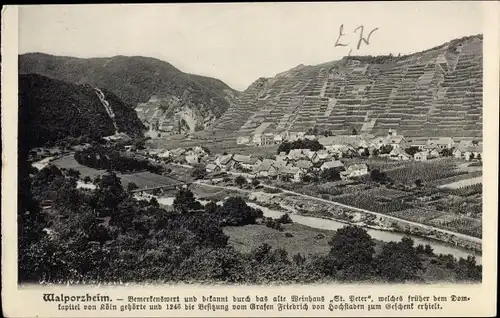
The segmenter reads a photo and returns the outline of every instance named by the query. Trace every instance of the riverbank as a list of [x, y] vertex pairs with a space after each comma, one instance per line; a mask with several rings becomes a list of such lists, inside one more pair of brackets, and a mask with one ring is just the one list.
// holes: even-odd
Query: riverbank
[[[242, 192], [249, 198], [250, 202], [263, 208], [269, 211], [277, 206], [274, 206], [270, 209], [265, 206], [272, 202], [272, 204], [280, 204], [283, 210], [279, 211], [274, 211], [280, 214], [270, 213], [272, 217], [278, 217], [283, 214], [288, 212], [294, 221], [297, 221], [297, 217], [311, 218], [317, 221], [307, 220], [309, 224], [319, 228], [324, 228], [321, 223], [328, 222], [335, 222], [329, 225], [328, 229], [335, 230], [347, 224], [358, 225], [368, 229], [372, 234], [380, 238], [373, 237], [384, 241], [398, 241], [404, 236], [410, 236], [418, 244], [428, 244], [434, 247], [437, 254], [451, 254], [458, 258], [471, 255], [476, 257], [479, 264], [481, 260], [481, 249], [480, 238], [478, 245], [473, 241], [469, 241], [458, 236], [451, 234], [447, 235], [442, 232], [433, 234], [432, 229], [428, 231], [424, 231], [425, 225], [409, 223], [404, 220], [398, 221], [391, 217], [386, 217], [383, 215], [363, 214], [362, 211], [351, 211], [332, 205], [325, 207], [325, 202], [328, 206], [328, 201], [313, 197], [306, 196], [307, 201], [305, 203], [303, 198], [294, 198], [289, 191], [283, 191], [282, 193], [272, 194], [231, 187], [218, 186], [198, 182], [197, 185]], [[318, 207], [317, 204], [310, 201], [319, 201], [323, 204]], [[312, 213], [311, 210], [322, 211], [322, 213]], [[296, 213], [292, 213], [295, 208]], [[304, 211], [310, 211], [305, 214]]]

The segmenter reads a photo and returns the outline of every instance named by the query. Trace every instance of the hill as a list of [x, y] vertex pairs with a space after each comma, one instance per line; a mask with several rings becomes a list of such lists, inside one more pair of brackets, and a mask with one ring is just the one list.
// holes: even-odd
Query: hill
[[88, 141], [115, 134], [117, 132], [126, 134], [132, 137], [137, 136], [142, 136], [145, 129], [134, 110], [124, 103], [115, 95], [104, 89], [93, 88], [88, 85], [80, 85], [66, 82], [35, 74], [20, 74], [19, 79], [19, 135], [20, 143], [28, 148], [32, 147], [53, 145], [64, 139], [73, 138], [82, 138], [82, 141]]
[[239, 135], [251, 134], [257, 129], [262, 132], [303, 131], [315, 127], [320, 131], [327, 130], [335, 134], [350, 134], [354, 128], [359, 132], [385, 135], [390, 127], [407, 136], [422, 137], [427, 136], [482, 137], [482, 34], [450, 41], [440, 46], [421, 52], [404, 56], [350, 56], [343, 59], [314, 66], [301, 65], [270, 78], [261, 78], [248, 87], [233, 105], [214, 125], [214, 130], [220, 133], [235, 132]]
[[153, 126], [159, 130], [175, 132], [200, 130], [209, 126], [214, 120], [222, 115], [229, 107], [235, 91], [221, 81], [213, 78], [184, 73], [167, 62], [152, 58], [137, 56], [130, 57], [124, 56], [117, 56], [109, 58], [92, 58], [86, 59], [51, 55], [39, 53], [27, 53], [19, 56], [19, 72], [23, 74], [30, 73], [35, 73], [68, 82], [80, 84], [87, 84], [104, 89], [113, 93], [131, 107], [136, 108], [140, 118], [147, 126]]

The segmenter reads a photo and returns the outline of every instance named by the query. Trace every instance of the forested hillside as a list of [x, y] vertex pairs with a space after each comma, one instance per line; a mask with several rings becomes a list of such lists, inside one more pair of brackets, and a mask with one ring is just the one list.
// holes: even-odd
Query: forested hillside
[[21, 74], [19, 78], [19, 131], [20, 145], [28, 148], [53, 145], [62, 140], [78, 139], [82, 142], [86, 142], [114, 134], [116, 131], [114, 121], [119, 132], [124, 133], [132, 137], [141, 136], [145, 128], [138, 118], [136, 112], [125, 104], [115, 95], [108, 91], [103, 90], [105, 98], [114, 114], [114, 120], [109, 115], [105, 107], [99, 98], [96, 90], [88, 85], [79, 85], [58, 80], [35, 74]]
[[[35, 73], [72, 83], [87, 84], [104, 89], [113, 93], [132, 108], [140, 105], [137, 109], [140, 119], [148, 125], [154, 125], [163, 130], [199, 130], [210, 126], [212, 122], [223, 114], [230, 105], [233, 95], [238, 93], [218, 79], [185, 73], [166, 62], [153, 58], [137, 56], [130, 57], [124, 56], [117, 56], [109, 58], [94, 58], [84, 59], [71, 57], [57, 56], [39, 53], [29, 53], [19, 56], [19, 73]], [[178, 125], [181, 120], [186, 124]]]

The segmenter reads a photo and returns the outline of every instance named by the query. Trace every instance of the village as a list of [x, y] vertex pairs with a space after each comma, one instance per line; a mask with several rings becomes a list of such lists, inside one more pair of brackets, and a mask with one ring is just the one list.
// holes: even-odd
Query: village
[[447, 157], [451, 157], [468, 161], [481, 161], [482, 153], [481, 143], [474, 140], [462, 140], [456, 143], [451, 137], [445, 137], [430, 139], [426, 141], [415, 141], [398, 134], [396, 130], [390, 129], [385, 137], [376, 137], [369, 135], [324, 136], [308, 135], [304, 133], [264, 134], [256, 134], [251, 137], [237, 137], [237, 144], [244, 144], [250, 147], [267, 147], [304, 140], [315, 141], [322, 149], [318, 150], [304, 149], [292, 149], [287, 152], [283, 151], [268, 157], [227, 153], [209, 154], [200, 146], [192, 148], [177, 148], [169, 150], [158, 148], [142, 152], [158, 162], [165, 161], [188, 165], [194, 167], [203, 166], [207, 173], [227, 172], [240, 173], [249, 178], [279, 178], [285, 181], [299, 182], [310, 173], [333, 169], [339, 170], [341, 178], [345, 180], [366, 175], [370, 172], [369, 164], [361, 162], [349, 165], [344, 164], [345, 158], [356, 158], [367, 159], [376, 157], [397, 161], [427, 161]]

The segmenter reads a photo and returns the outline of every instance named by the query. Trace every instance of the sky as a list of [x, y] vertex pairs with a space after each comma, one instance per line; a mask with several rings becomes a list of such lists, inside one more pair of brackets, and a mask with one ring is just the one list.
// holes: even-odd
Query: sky
[[[352, 55], [408, 54], [434, 47], [456, 38], [483, 33], [483, 8], [481, 3], [448, 1], [442, 2], [382, 2], [300, 3], [176, 4], [123, 5], [118, 4], [84, 5], [43, 5], [19, 6], [19, 53], [40, 52], [57, 55], [80, 57], [109, 57], [117, 55], [154, 57], [168, 62], [185, 72], [218, 78], [237, 90], [243, 90], [260, 77], [270, 77], [301, 64], [312, 65], [340, 59], [351, 51]], [[368, 45], [363, 42], [357, 49], [361, 28], [354, 30], [362, 25], [365, 39], [373, 29]], [[338, 40], [341, 24], [344, 35]]]

